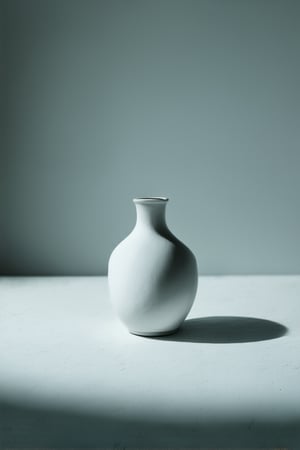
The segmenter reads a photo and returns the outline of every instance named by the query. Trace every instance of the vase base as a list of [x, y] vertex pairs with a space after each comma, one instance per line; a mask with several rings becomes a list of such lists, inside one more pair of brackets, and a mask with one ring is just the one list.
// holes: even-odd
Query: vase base
[[164, 336], [173, 334], [177, 332], [178, 330], [178, 328], [175, 329], [163, 331], [144, 332], [140, 331], [129, 330], [129, 331], [131, 334], [140, 336], [149, 337]]

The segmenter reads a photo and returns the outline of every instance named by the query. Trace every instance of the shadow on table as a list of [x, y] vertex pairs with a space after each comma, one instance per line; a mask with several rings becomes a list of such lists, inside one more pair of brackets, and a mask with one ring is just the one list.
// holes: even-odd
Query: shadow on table
[[[199, 416], [187, 419], [183, 412], [180, 418], [180, 409], [174, 414], [167, 417], [165, 413], [151, 412], [147, 406], [147, 401], [138, 413], [134, 413], [134, 409], [130, 404], [126, 406], [127, 414], [124, 414], [124, 405], [113, 413], [106, 411], [105, 405], [97, 405], [101, 409], [97, 412], [87, 412], [86, 407], [82, 410], [78, 407], [56, 407], [40, 401], [38, 406], [34, 406], [29, 402], [24, 402], [2, 397], [0, 392], [0, 449], [79, 449], [96, 449], [151, 448], [156, 449], [171, 448], [175, 449], [186, 448], [198, 448], [201, 441], [201, 448], [229, 448], [233, 449], [256, 448], [299, 448], [300, 438], [300, 420], [296, 413], [294, 418], [286, 419], [283, 414], [282, 420], [262, 420], [258, 418], [252, 418], [251, 414], [238, 414], [234, 417], [208, 418], [203, 410]], [[118, 399], [111, 392], [113, 404], [118, 405]], [[272, 407], [270, 402], [269, 410], [272, 417]]]
[[264, 319], [250, 317], [228, 316], [212, 316], [190, 319], [185, 321], [177, 333], [166, 336], [156, 337], [155, 339], [184, 342], [224, 344], [225, 343], [240, 343], [253, 342], [274, 339], [284, 336], [289, 331], [286, 327], [280, 323]]

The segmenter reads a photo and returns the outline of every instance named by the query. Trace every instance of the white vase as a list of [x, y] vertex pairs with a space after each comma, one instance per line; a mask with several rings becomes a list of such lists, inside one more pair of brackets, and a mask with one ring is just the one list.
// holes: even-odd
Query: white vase
[[192, 252], [169, 231], [165, 219], [165, 210], [168, 199], [164, 197], [133, 198], [136, 207], [137, 217], [135, 228], [113, 251], [109, 260], [108, 271], [108, 277], [111, 300], [118, 316], [132, 334], [147, 336], [156, 336], [174, 333], [180, 326], [191, 309], [197, 290], [198, 277], [197, 262]]

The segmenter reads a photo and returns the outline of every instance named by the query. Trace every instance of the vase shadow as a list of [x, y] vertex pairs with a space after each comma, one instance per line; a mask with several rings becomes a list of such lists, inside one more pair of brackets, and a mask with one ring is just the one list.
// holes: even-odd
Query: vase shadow
[[177, 333], [171, 335], [156, 337], [155, 339], [170, 341], [221, 344], [254, 342], [275, 339], [283, 336], [288, 333], [288, 328], [282, 324], [270, 320], [252, 317], [230, 316], [211, 316], [207, 317], [188, 319], [183, 323]]

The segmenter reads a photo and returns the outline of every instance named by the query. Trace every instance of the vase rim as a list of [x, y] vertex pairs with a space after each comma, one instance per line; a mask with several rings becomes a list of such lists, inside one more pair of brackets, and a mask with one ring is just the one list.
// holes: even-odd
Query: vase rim
[[133, 202], [136, 203], [163, 203], [168, 201], [169, 199], [166, 197], [136, 197], [138, 198], [133, 198]]

